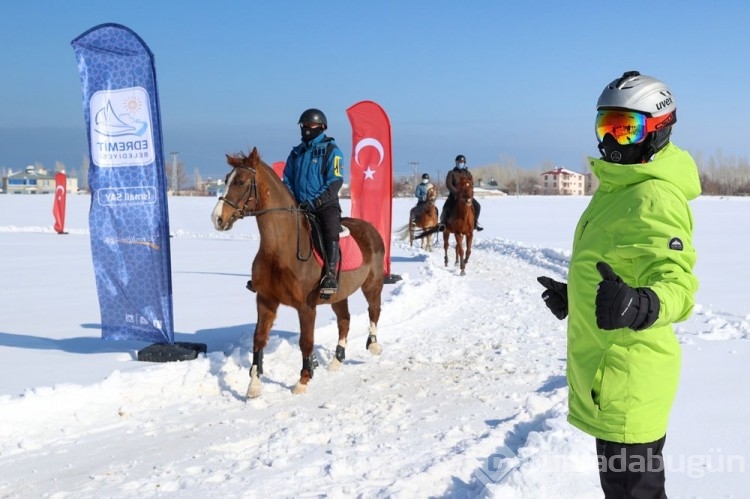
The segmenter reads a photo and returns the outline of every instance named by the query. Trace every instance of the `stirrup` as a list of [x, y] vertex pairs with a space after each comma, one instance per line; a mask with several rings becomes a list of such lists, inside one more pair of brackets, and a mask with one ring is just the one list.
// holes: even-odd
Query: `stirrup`
[[475, 224], [475, 228], [477, 231], [481, 231], [485, 229], [480, 225], [477, 223]]
[[249, 280], [248, 280], [246, 284], [246, 288], [250, 291], [254, 293], [256, 293], [256, 288], [255, 290], [252, 280], [253, 279]]
[[335, 294], [338, 290], [338, 284], [335, 279], [332, 275], [325, 275], [321, 280], [319, 287], [319, 291], [321, 295], [330, 295]]

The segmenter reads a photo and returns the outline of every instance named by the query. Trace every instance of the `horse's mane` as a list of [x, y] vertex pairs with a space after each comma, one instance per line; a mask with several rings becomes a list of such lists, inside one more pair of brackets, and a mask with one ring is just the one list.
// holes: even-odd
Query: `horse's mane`
[[249, 154], [242, 152], [232, 155], [227, 154], [227, 163], [234, 167], [247, 167], [255, 169], [258, 175], [262, 176], [263, 180], [275, 185], [279, 191], [287, 194], [292, 202], [295, 202], [293, 195], [286, 185], [273, 169], [272, 167], [262, 160], [258, 152], [257, 147], [253, 147]]

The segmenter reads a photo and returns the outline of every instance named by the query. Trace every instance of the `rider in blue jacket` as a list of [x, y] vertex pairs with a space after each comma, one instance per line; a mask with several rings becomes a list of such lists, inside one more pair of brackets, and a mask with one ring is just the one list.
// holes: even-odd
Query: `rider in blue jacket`
[[427, 200], [428, 193], [430, 188], [434, 186], [430, 183], [430, 178], [428, 173], [423, 173], [421, 182], [416, 186], [414, 195], [417, 199], [417, 205], [410, 210], [410, 221], [412, 224], [416, 224], [416, 217], [421, 213]]
[[343, 154], [332, 137], [327, 137], [324, 132], [327, 128], [327, 120], [323, 112], [317, 109], [308, 109], [301, 114], [299, 121], [302, 142], [293, 148], [286, 162], [283, 174], [283, 181], [293, 194], [301, 209], [314, 213], [319, 220], [321, 225], [326, 264], [326, 271], [320, 283], [320, 295], [332, 295], [338, 291], [338, 283], [336, 277], [336, 267], [340, 260], [339, 233], [341, 226], [341, 209], [338, 194], [343, 182]]

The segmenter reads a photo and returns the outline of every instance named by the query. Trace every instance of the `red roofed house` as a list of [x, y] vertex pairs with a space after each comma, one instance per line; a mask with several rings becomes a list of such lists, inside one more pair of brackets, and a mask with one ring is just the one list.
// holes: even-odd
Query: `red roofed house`
[[586, 192], [586, 176], [582, 174], [572, 171], [562, 167], [557, 167], [552, 170], [542, 173], [542, 186], [544, 194], [573, 195], [584, 195]]

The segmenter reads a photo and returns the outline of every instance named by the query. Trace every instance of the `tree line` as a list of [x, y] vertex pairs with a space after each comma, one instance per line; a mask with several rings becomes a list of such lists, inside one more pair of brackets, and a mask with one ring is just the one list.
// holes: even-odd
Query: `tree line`
[[[691, 153], [698, 168], [703, 195], [744, 196], [750, 195], [750, 163], [746, 157], [727, 156], [719, 152], [707, 158], [701, 152]], [[542, 195], [547, 194], [542, 187], [542, 174], [558, 166], [551, 162], [545, 162], [538, 166], [530, 169], [519, 166], [513, 158], [501, 158], [498, 163], [470, 169], [477, 185], [480, 180], [485, 186], [493, 179], [500, 189], [509, 194], [530, 195]], [[412, 196], [417, 180], [410, 176], [405, 176], [394, 179], [394, 196]], [[583, 158], [580, 169], [572, 168], [568, 169], [584, 174], [590, 174], [587, 158]], [[442, 195], [448, 194], [444, 184], [445, 178], [432, 180]], [[594, 180], [594, 186], [598, 183]]]
[[[750, 195], [750, 163], [746, 157], [725, 156], [720, 151], [707, 159], [701, 152], [691, 153], [698, 167], [703, 195], [744, 196]], [[542, 186], [542, 174], [555, 168], [555, 164], [549, 161], [530, 169], [519, 166], [513, 157], [502, 157], [497, 163], [470, 169], [477, 185], [481, 180], [483, 185], [496, 184], [499, 189], [509, 194], [528, 195], [546, 195]], [[194, 169], [192, 183], [186, 171], [186, 165], [181, 161], [164, 163], [168, 191], [177, 192], [198, 189], [202, 186], [203, 180], [198, 169]], [[393, 186], [394, 197], [413, 197], [414, 190], [419, 179], [409, 176], [394, 177]], [[68, 176], [79, 176], [79, 185], [83, 189], [88, 189], [87, 180], [89, 165], [89, 156], [84, 156], [81, 167], [81, 175], [75, 170], [67, 170]], [[432, 180], [442, 197], [448, 194], [443, 178]], [[584, 157], [580, 170], [570, 169], [585, 174], [590, 173], [587, 161]], [[65, 171], [65, 164], [56, 161], [54, 171]], [[348, 196], [348, 189], [344, 188], [340, 194], [344, 197]], [[35, 164], [38, 169], [44, 166], [39, 163]], [[7, 169], [3, 169], [2, 174], [7, 176]]]

